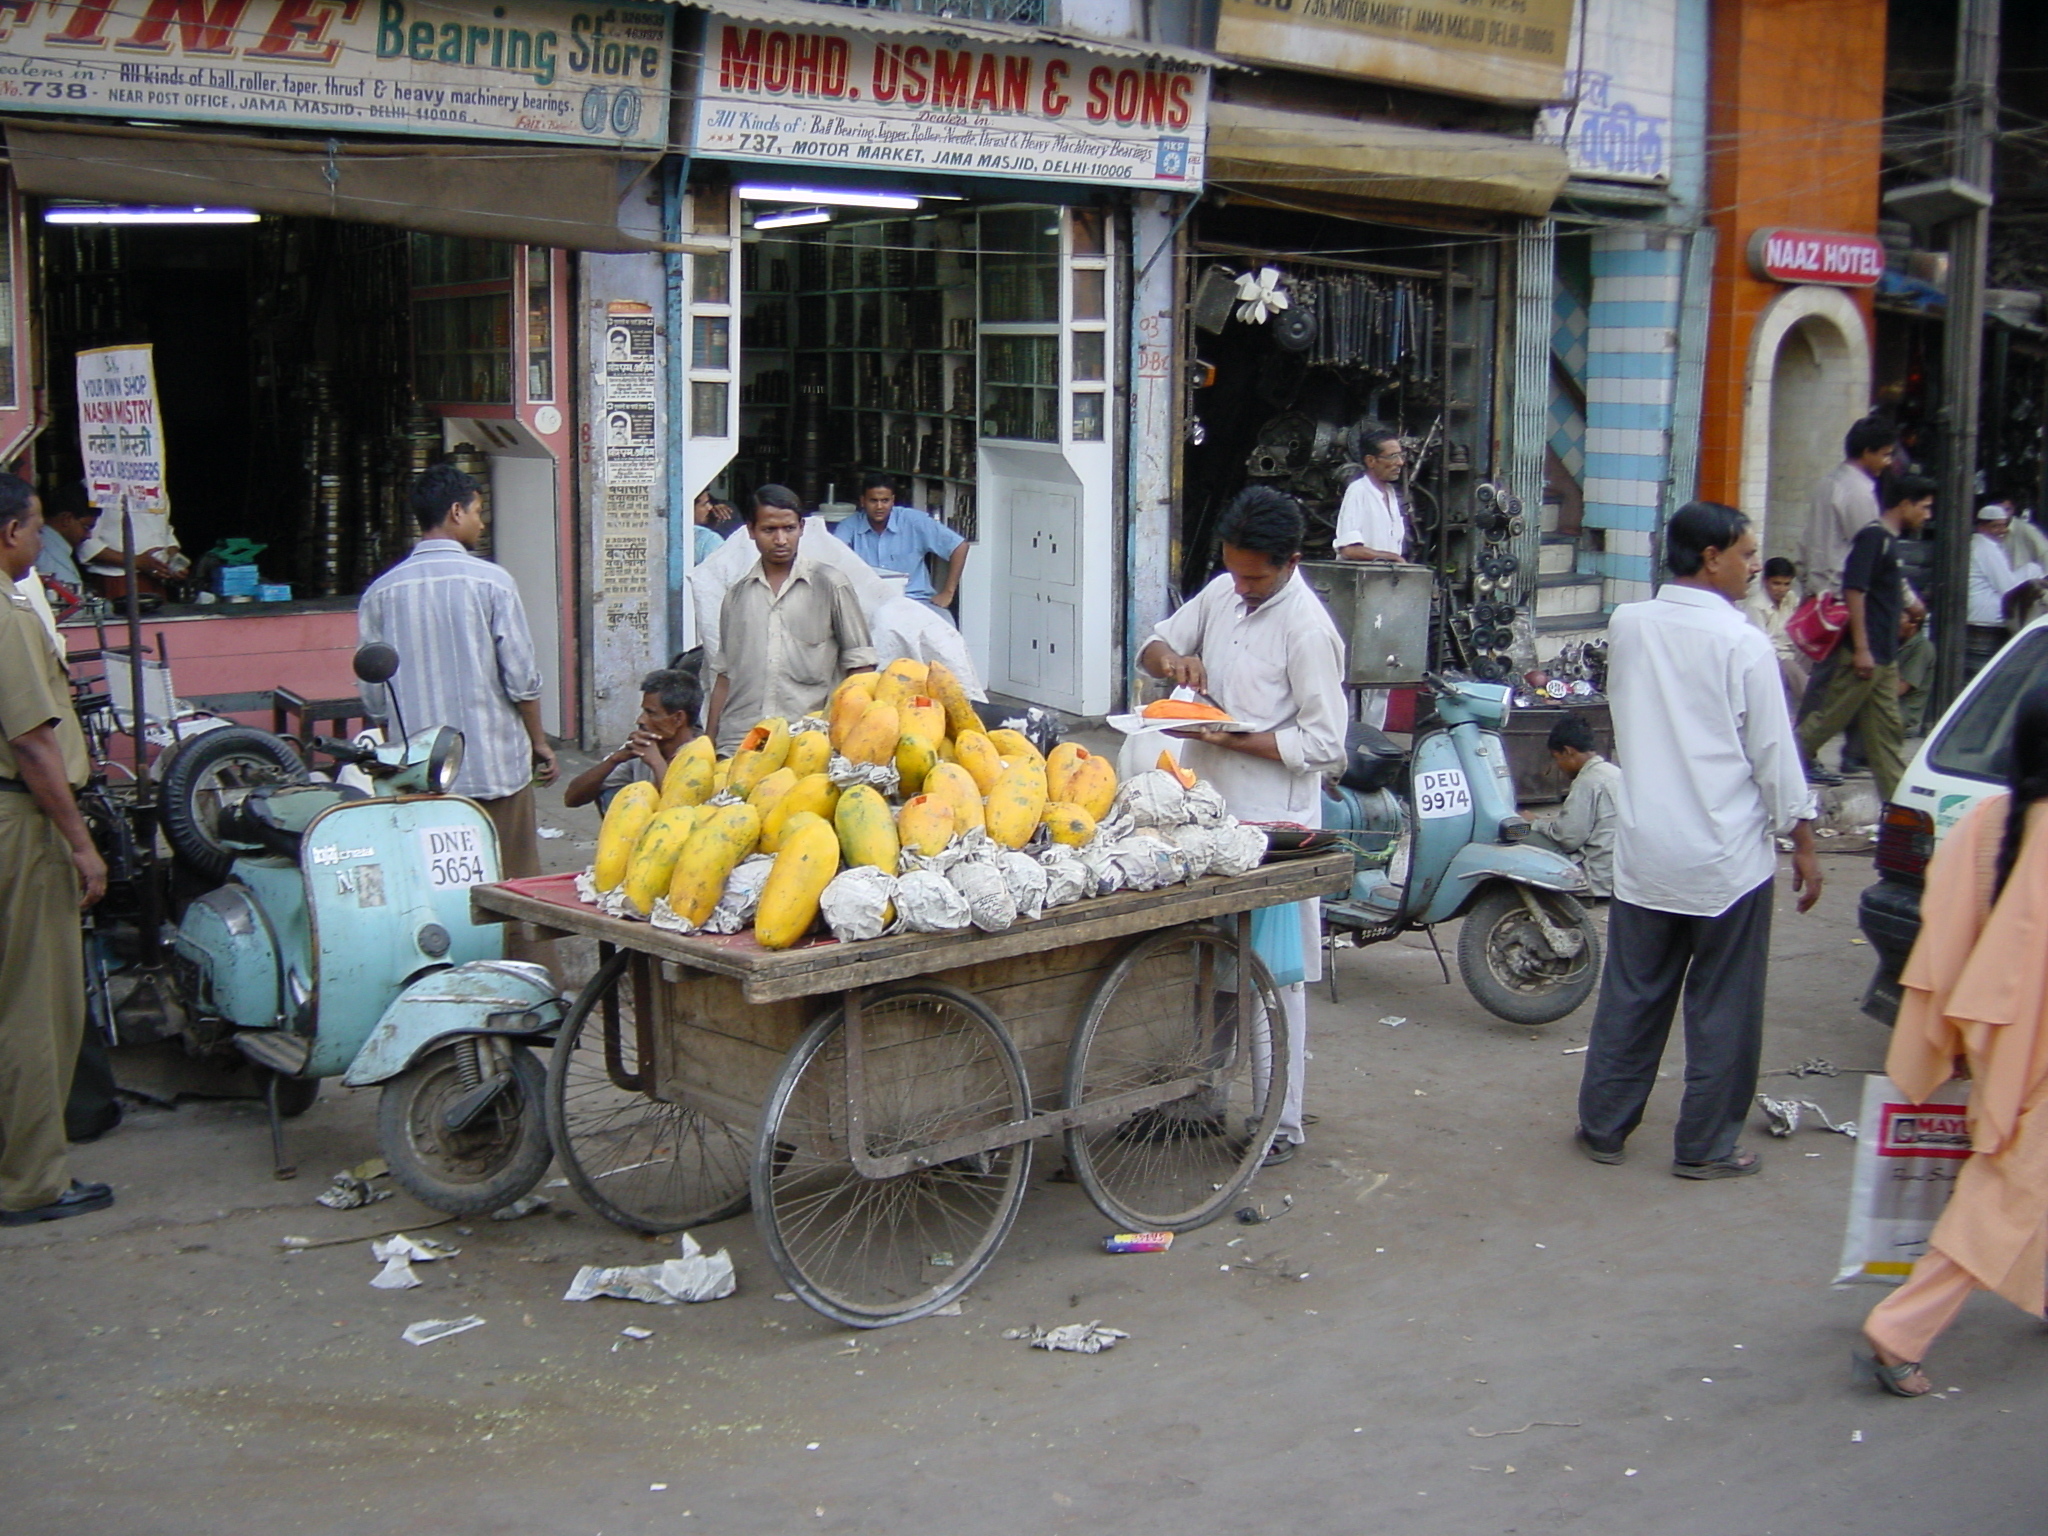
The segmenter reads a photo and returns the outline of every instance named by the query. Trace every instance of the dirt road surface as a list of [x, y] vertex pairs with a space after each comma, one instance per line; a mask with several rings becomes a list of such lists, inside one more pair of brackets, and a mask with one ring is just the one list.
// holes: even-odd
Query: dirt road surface
[[[374, 1155], [374, 1095], [332, 1088], [291, 1130], [301, 1179], [273, 1181], [259, 1107], [214, 1101], [141, 1111], [74, 1166], [119, 1188], [110, 1214], [0, 1235], [0, 1463], [9, 1531], [45, 1533], [441, 1532], [571, 1535], [1010, 1532], [1611, 1533], [1813, 1536], [1880, 1528], [2037, 1532], [2044, 1329], [1993, 1298], [1973, 1301], [1931, 1365], [1943, 1397], [1900, 1403], [1849, 1381], [1849, 1349], [1874, 1289], [1831, 1290], [1852, 1160], [1849, 1142], [1808, 1128], [1786, 1143], [1753, 1134], [1766, 1166], [1755, 1179], [1693, 1185], [1667, 1172], [1678, 1056], [1624, 1167], [1594, 1167], [1568, 1145], [1589, 1011], [1537, 1032], [1493, 1022], [1416, 941], [1339, 954], [1340, 1002], [1314, 1004], [1310, 1146], [1253, 1187], [1271, 1222], [1214, 1225], [1155, 1255], [1105, 1256], [1106, 1224], [1042, 1151], [1020, 1225], [957, 1316], [856, 1334], [785, 1298], [747, 1216], [697, 1233], [738, 1263], [738, 1294], [697, 1308], [559, 1300], [578, 1264], [654, 1262], [674, 1247], [612, 1229], [551, 1186], [552, 1210], [518, 1221], [444, 1224], [405, 1197], [341, 1213], [311, 1204], [330, 1172]], [[1861, 1070], [1880, 1065], [1886, 1034], [1855, 1011], [1871, 953], [1852, 939], [1866, 860], [1832, 856], [1824, 907], [1802, 920], [1780, 892], [1765, 1068], [1825, 1057], [1845, 1073], [1797, 1085], [1838, 1119], [1856, 1113]], [[459, 1245], [414, 1291], [374, 1291], [367, 1236], [399, 1228]], [[1097, 1319], [1130, 1333], [1100, 1356], [1052, 1355], [1000, 1338], [1007, 1328]], [[486, 1326], [422, 1348], [400, 1342], [407, 1323], [476, 1313]], [[284, 1237], [359, 1240], [292, 1253]]]

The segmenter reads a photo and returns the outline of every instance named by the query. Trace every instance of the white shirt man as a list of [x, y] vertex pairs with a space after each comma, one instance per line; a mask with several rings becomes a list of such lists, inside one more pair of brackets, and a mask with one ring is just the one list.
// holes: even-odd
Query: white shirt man
[[1406, 543], [1406, 519], [1399, 499], [1398, 484], [1405, 462], [1405, 452], [1398, 436], [1382, 435], [1369, 443], [1365, 461], [1365, 472], [1348, 487], [1341, 502], [1333, 543], [1337, 559], [1398, 561], [1404, 558]]
[[1992, 502], [1979, 511], [1972, 541], [1968, 588], [1968, 625], [2001, 628], [2005, 625], [2005, 597], [2030, 582], [2044, 579], [2042, 566], [2029, 562], [2014, 566], [2007, 546], [2010, 523], [2008, 511], [2002, 504]]
[[1578, 1145], [1595, 1162], [1617, 1163], [1648, 1102], [1678, 1000], [1685, 997], [1686, 1084], [1674, 1144], [1673, 1173], [1688, 1179], [1716, 1179], [1755, 1172], [1759, 1161], [1736, 1144], [1756, 1092], [1777, 835], [1792, 833], [1801, 911], [1818, 901], [1821, 877], [1810, 830], [1815, 811], [1769, 640], [1736, 608], [1757, 568], [1755, 537], [1742, 513], [1697, 501], [1676, 513], [1667, 532], [1667, 558], [1675, 577], [1649, 601], [1622, 605], [1610, 619], [1609, 684], [1617, 754], [1629, 768], [1622, 790], [1607, 957], [1579, 1097]]
[[[1297, 503], [1269, 487], [1241, 491], [1221, 521], [1224, 572], [1156, 628], [1139, 657], [1149, 673], [1205, 693], [1250, 731], [1240, 734], [1190, 729], [1179, 762], [1220, 791], [1231, 813], [1243, 821], [1280, 820], [1319, 825], [1321, 776], [1340, 767], [1346, 754], [1341, 638], [1322, 603], [1298, 572], [1302, 519]], [[1295, 903], [1300, 971], [1275, 967], [1292, 1042], [1281, 1114], [1267, 1161], [1284, 1162], [1304, 1140], [1302, 1106], [1307, 1048], [1305, 986], [1321, 976], [1320, 910], [1317, 902]], [[1268, 909], [1267, 925], [1285, 922], [1283, 907]], [[1294, 934], [1283, 928], [1286, 951], [1295, 952]], [[1255, 936], [1270, 967], [1275, 958]]]

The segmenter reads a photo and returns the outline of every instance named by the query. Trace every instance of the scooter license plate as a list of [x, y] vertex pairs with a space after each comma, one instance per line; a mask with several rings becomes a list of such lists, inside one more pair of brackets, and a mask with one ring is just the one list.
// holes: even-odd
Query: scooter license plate
[[1418, 773], [1415, 782], [1415, 801], [1418, 816], [1423, 819], [1438, 819], [1469, 814], [1472, 808], [1472, 801], [1466, 777], [1459, 768]]
[[464, 888], [486, 882], [481, 829], [472, 826], [425, 828], [418, 833], [424, 853], [430, 888], [437, 890]]

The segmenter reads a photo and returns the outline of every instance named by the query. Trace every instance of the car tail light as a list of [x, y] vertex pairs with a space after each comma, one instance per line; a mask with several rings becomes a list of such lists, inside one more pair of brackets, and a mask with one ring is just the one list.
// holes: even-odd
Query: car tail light
[[1904, 805], [1886, 805], [1879, 825], [1875, 853], [1875, 866], [1881, 874], [1918, 879], [1923, 877], [1935, 843], [1934, 821], [1926, 812]]

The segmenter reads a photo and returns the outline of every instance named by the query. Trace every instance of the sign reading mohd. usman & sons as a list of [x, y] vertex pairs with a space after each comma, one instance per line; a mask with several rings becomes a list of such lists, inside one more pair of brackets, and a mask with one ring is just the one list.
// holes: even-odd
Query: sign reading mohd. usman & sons
[[1048, 46], [943, 46], [940, 35], [926, 41], [815, 29], [761, 26], [710, 17], [695, 113], [694, 153], [739, 160], [1101, 183], [1188, 190], [1200, 187], [1203, 175], [1208, 91], [1207, 71]]
[[672, 6], [634, 2], [582, 6], [557, 0], [485, 0], [451, 4], [419, 0], [0, 0], [0, 111], [214, 122], [351, 132], [385, 132], [659, 147], [666, 137]]

